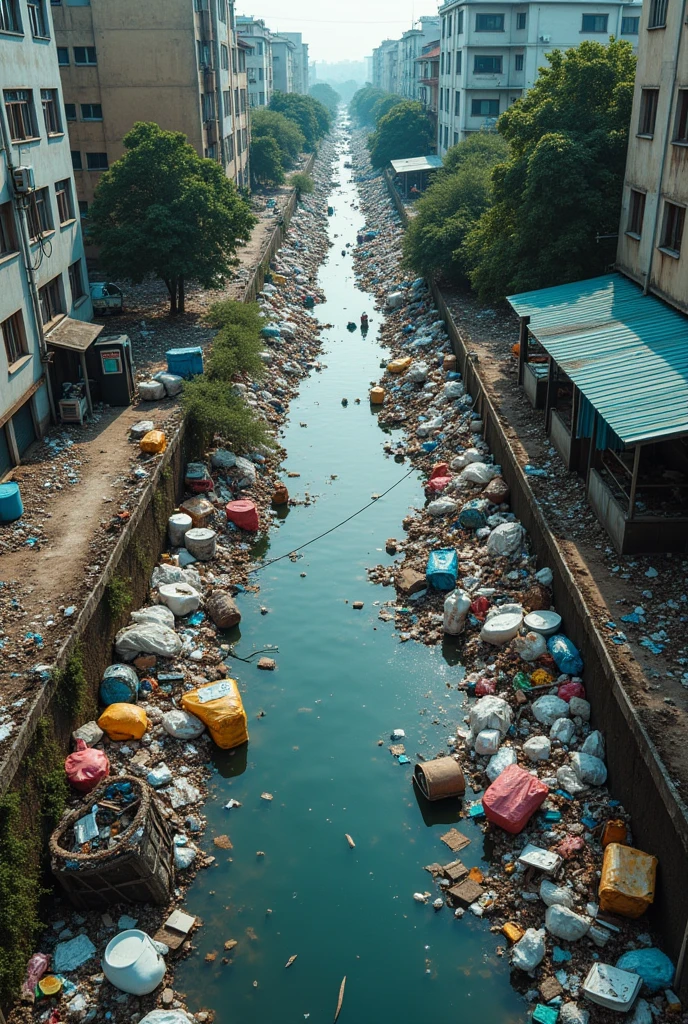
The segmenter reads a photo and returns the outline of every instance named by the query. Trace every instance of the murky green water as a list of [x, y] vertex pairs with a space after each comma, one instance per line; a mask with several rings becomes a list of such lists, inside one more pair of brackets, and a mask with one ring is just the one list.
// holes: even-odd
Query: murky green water
[[[243, 690], [251, 737], [246, 756], [218, 753], [208, 804], [207, 850], [217, 855], [217, 865], [198, 874], [186, 904], [205, 924], [196, 934], [197, 950], [178, 970], [177, 983], [192, 1009], [213, 1008], [220, 1024], [292, 1024], [307, 1019], [313, 1024], [332, 1022], [342, 976], [348, 976], [341, 1024], [422, 1024], [439, 1019], [506, 1024], [526, 1019], [522, 1002], [509, 985], [507, 962], [494, 953], [501, 937], [490, 934], [487, 922], [414, 903], [412, 893], [433, 887], [423, 865], [453, 858], [438, 836], [459, 817], [455, 811], [418, 804], [409, 766], [401, 766], [387, 751], [391, 729], [405, 728], [407, 753], [431, 755], [444, 746], [461, 712], [455, 684], [463, 670], [444, 659], [441, 649], [399, 643], [373, 603], [392, 597], [392, 591], [368, 584], [365, 566], [387, 561], [385, 538], [399, 535], [408, 506], [423, 500], [415, 473], [387, 496], [340, 530], [307, 549], [298, 563], [285, 559], [261, 573], [261, 594], [240, 599], [243, 618], [237, 653], [244, 656], [271, 643], [279, 646], [277, 673], [267, 673], [235, 660], [230, 665]], [[350, 207], [357, 193], [342, 157], [330, 228], [335, 244], [319, 276], [329, 301], [316, 309], [320, 321], [336, 325], [324, 334], [323, 360], [329, 368], [303, 382], [285, 431], [286, 469], [302, 475], [287, 482], [293, 495], [307, 490], [319, 497], [313, 506], [294, 508], [272, 537], [268, 558], [290, 550], [338, 522], [403, 476], [408, 469], [383, 456], [381, 431], [367, 401], [370, 382], [376, 380], [381, 353], [374, 334], [380, 317], [355, 285], [350, 255], [340, 256], [346, 242], [353, 242], [363, 217]], [[470, 866], [481, 862], [482, 832], [466, 822], [473, 843], [460, 856]], [[374, 321], [366, 339], [345, 329], [365, 308]], [[211, 837], [227, 833], [234, 850], [215, 849]], [[224, 941], [238, 939], [229, 964], [222, 963]], [[231, 797], [243, 802], [239, 810], [222, 808]], [[366, 602], [362, 612], [351, 609], [354, 599]], [[293, 954], [299, 957], [288, 971], [283, 966]], [[344, 833], [352, 835], [357, 846], [350, 850]], [[203, 958], [213, 950], [219, 955], [211, 964]]]

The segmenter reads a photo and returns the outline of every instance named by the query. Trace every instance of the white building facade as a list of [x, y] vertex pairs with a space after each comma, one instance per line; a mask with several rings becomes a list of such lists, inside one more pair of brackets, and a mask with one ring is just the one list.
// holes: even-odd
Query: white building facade
[[293, 91], [307, 96], [309, 89], [309, 51], [308, 44], [303, 42], [302, 33], [295, 33], [285, 32], [281, 34], [283, 38], [293, 43], [295, 48], [293, 56]]
[[498, 117], [536, 81], [539, 68], [546, 65], [546, 54], [555, 49], [567, 50], [585, 40], [607, 43], [612, 36], [628, 40], [637, 50], [641, 3], [625, 3], [620, 0], [597, 3], [592, 0], [546, 0], [540, 3], [496, 2], [451, 0], [440, 8], [441, 30], [440, 72], [438, 106], [438, 151], [440, 155], [473, 132], [493, 128]]
[[46, 430], [51, 414], [48, 347], [68, 318], [84, 322], [93, 319], [72, 167], [72, 163], [50, 7], [46, 0], [1, 0], [0, 5], [0, 279], [0, 478], [18, 462], [30, 444]]
[[411, 29], [402, 35], [401, 44], [401, 58], [399, 88], [400, 95], [407, 99], [415, 101], [419, 100], [419, 69], [416, 61], [425, 46], [440, 37], [440, 16], [434, 17], [425, 16], [420, 18], [420, 27]]
[[273, 69], [273, 90], [285, 93], [294, 93], [294, 69], [296, 46], [292, 41], [283, 36], [273, 34], [271, 42]]
[[236, 16], [236, 29], [238, 36], [251, 46], [251, 50], [246, 53], [247, 87], [250, 108], [268, 106], [272, 97], [273, 87], [272, 37], [263, 20], [242, 16]]

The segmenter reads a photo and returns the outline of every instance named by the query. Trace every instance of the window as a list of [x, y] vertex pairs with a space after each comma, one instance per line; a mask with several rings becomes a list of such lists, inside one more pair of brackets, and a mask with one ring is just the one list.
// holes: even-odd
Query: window
[[640, 118], [638, 134], [652, 137], [654, 133], [657, 110], [659, 89], [642, 89], [641, 94]]
[[499, 99], [472, 99], [471, 115], [475, 117], [477, 116], [484, 117], [497, 117], [499, 114]]
[[587, 33], [607, 33], [608, 15], [604, 14], [582, 14], [582, 27], [581, 31]]
[[526, 30], [527, 12], [519, 12], [516, 16], [516, 30]]
[[2, 332], [8, 362], [11, 370], [13, 364], [17, 362], [22, 356], [27, 354], [28, 350], [26, 344], [26, 340], [22, 315], [21, 311], [18, 311], [0, 324]]
[[107, 153], [99, 152], [90, 152], [86, 154], [87, 156], [87, 166], [88, 170], [94, 170], [99, 171], [108, 169], [108, 157]]
[[69, 47], [57, 47], [57, 51], [58, 65], [64, 66], [68, 66], [70, 62], [69, 57]]
[[447, 22], [447, 37], [451, 38], [452, 30], [452, 16], [451, 13], [448, 17]]
[[453, 135], [453, 145], [457, 145], [459, 141], [459, 133], [455, 131]]
[[681, 244], [685, 218], [685, 208], [665, 200], [664, 209], [664, 220], [660, 248], [664, 249], [677, 256], [680, 254]]
[[122, 360], [121, 353], [117, 350], [111, 350], [109, 351], [101, 351], [101, 364], [103, 375], [114, 374], [122, 374]]
[[65, 115], [67, 121], [76, 121], [77, 117], [76, 104], [72, 103], [65, 103]]
[[31, 242], [35, 241], [44, 234], [53, 230], [53, 223], [48, 189], [44, 187], [31, 194], [27, 213]]
[[35, 38], [48, 38], [46, 13], [44, 4], [44, 0], [29, 0], [27, 5], [32, 34]]
[[675, 126], [673, 142], [688, 144], [688, 90], [679, 90], [678, 95]]
[[441, 52], [440, 57], [440, 74], [442, 75], [444, 74], [444, 70], [445, 56], [444, 52]]
[[72, 165], [73, 170], [82, 170], [82, 159], [80, 151], [71, 151]]
[[258, 70], [258, 78], [259, 82], [264, 80], [264, 70], [261, 66]]
[[504, 31], [504, 14], [476, 14], [476, 18], [475, 27], [476, 31], [500, 32]]
[[263, 51], [263, 45], [261, 41], [256, 42], [256, 51], [257, 55], [261, 55], [262, 57]]
[[227, 157], [228, 161], [234, 161], [234, 139], [231, 135], [226, 137], [225, 141], [226, 147]]
[[648, 28], [658, 28], [666, 26], [666, 19], [668, 0], [651, 0], [650, 10], [648, 22]]
[[55, 188], [59, 220], [61, 224], [63, 224], [74, 219], [74, 215], [70, 179], [65, 179], [55, 183]]
[[449, 76], [451, 73], [451, 52], [447, 52], [446, 59], [446, 72]]
[[622, 17], [621, 30], [621, 35], [638, 35], [639, 29], [639, 17]]
[[247, 103], [247, 97], [246, 90], [241, 89], [240, 94], [241, 104], [240, 109], [242, 114], [246, 113]]
[[493, 74], [502, 72], [502, 56], [494, 56], [476, 55], [474, 58], [474, 73], [479, 74], [489, 73]]
[[22, 33], [22, 26], [19, 9], [19, 4], [18, 0], [0, 0], [0, 31]]
[[455, 93], [454, 112], [454, 116], [458, 117], [460, 113], [460, 92], [457, 90]]
[[225, 117], [231, 117], [231, 94], [230, 90], [226, 90], [222, 92], [223, 102], [223, 113]]
[[630, 193], [629, 215], [628, 220], [627, 233], [640, 237], [643, 223], [646, 198], [645, 193], [631, 188]]
[[446, 19], [442, 18], [442, 38], [445, 38], [446, 32]]
[[0, 258], [17, 251], [16, 237], [11, 202], [7, 202], [0, 205]]
[[33, 94], [31, 90], [4, 90], [5, 105], [9, 126], [10, 136], [13, 141], [20, 141], [38, 137], [33, 101]]
[[225, 70], [229, 70], [229, 55], [228, 48], [225, 44], [221, 44], [220, 47], [221, 68]]
[[56, 135], [62, 133], [62, 129], [59, 111], [59, 103], [57, 90], [51, 89], [41, 89], [41, 98], [46, 131], [48, 135]]
[[95, 47], [74, 47], [74, 60], [76, 65], [96, 65], [97, 63], [96, 51]]
[[61, 294], [60, 279], [59, 275], [38, 291], [42, 322], [45, 325], [51, 321], [59, 314], [65, 312], [64, 305]]
[[455, 68], [455, 72], [457, 76], [461, 74], [462, 70], [462, 51], [458, 50], [456, 53]]
[[72, 300], [72, 304], [85, 295], [81, 262], [82, 261], [78, 260], [68, 267], [68, 274]]
[[88, 217], [88, 201], [78, 200], [79, 214], [82, 220]]
[[201, 98], [202, 110], [202, 118], [204, 122], [207, 122], [215, 119], [215, 114], [214, 93], [204, 93]]
[[457, 34], [459, 35], [463, 34], [464, 28], [464, 11], [460, 10], [457, 15]]
[[84, 121], [102, 121], [102, 108], [101, 104], [89, 103], [85, 104], [81, 103], [81, 119]]
[[444, 126], [444, 148], [447, 149], [449, 145], [449, 131], [447, 126]]
[[515, 54], [515, 71], [523, 71], [524, 67], [524, 54]]
[[217, 4], [218, 10], [218, 14], [219, 20], [225, 23], [227, 19], [226, 14], [226, 4], [225, 0], [218, 0]]

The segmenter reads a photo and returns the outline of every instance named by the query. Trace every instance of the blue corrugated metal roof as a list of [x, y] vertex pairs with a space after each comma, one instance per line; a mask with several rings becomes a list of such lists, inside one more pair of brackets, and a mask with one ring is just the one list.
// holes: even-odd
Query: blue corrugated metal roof
[[414, 172], [427, 171], [441, 168], [443, 164], [441, 157], [433, 154], [427, 156], [393, 160], [389, 162], [397, 175], [398, 174]]
[[653, 296], [644, 296], [640, 288], [619, 274], [614, 274], [573, 283], [509, 296], [508, 301], [519, 316], [530, 316], [529, 330], [575, 384], [624, 443], [630, 445], [688, 433], [688, 319]]

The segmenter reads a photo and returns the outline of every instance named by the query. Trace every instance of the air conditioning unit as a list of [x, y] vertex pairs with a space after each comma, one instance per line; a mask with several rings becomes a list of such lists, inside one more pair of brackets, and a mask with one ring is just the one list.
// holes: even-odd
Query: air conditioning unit
[[539, 38], [539, 42], [547, 44], [551, 42], [551, 36], [549, 35], [540, 35]]
[[34, 170], [32, 166], [18, 166], [13, 169], [13, 179], [15, 191], [21, 194], [25, 194], [35, 190], [35, 183]]

